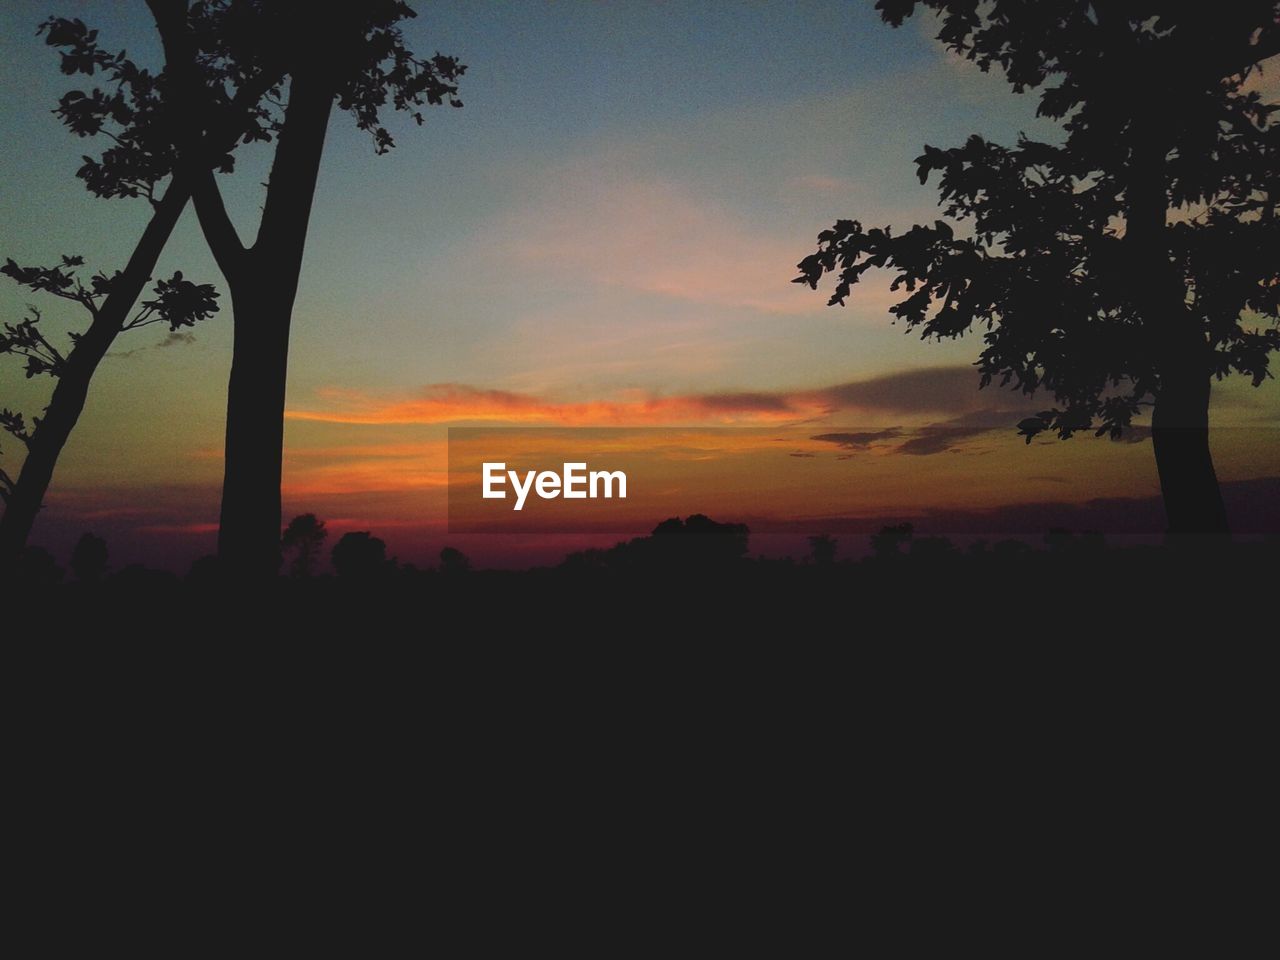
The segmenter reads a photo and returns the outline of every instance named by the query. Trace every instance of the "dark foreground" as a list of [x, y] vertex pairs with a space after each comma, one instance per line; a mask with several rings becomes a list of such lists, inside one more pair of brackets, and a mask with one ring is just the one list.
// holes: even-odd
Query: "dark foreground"
[[[282, 578], [266, 586], [235, 585], [207, 567], [186, 579], [132, 569], [92, 583], [29, 584], [5, 597], [3, 685], [23, 783], [52, 786], [32, 795], [72, 822], [105, 791], [158, 811], [175, 795], [201, 797], [219, 810], [262, 810], [272, 797], [295, 797], [277, 817], [357, 798], [383, 812], [356, 818], [373, 829], [482, 842], [501, 837], [502, 857], [537, 838], [555, 842], [567, 827], [661, 851], [661, 836], [714, 837], [755, 856], [760, 834], [788, 836], [798, 850], [825, 851], [883, 841], [896, 848], [903, 870], [963, 839], [976, 847], [957, 862], [989, 860], [991, 837], [1011, 837], [1027, 857], [1051, 842], [1107, 858], [1145, 833], [1161, 844], [1190, 819], [1246, 833], [1273, 745], [1274, 609], [1280, 542], [1254, 542], [1209, 549], [1101, 549], [1087, 543], [974, 554], [928, 549], [854, 562], [789, 564], [697, 555], [621, 564], [595, 554], [558, 568], [517, 573], [382, 568], [365, 576]], [[1205, 818], [1206, 800], [1232, 816]]]
[[336, 576], [280, 577], [267, 584], [241, 584], [221, 575], [214, 563], [199, 563], [186, 578], [134, 567], [87, 581], [37, 569], [11, 583], [4, 606], [9, 641], [79, 643], [149, 637], [172, 643], [214, 639], [232, 645], [335, 640], [378, 646], [423, 641], [439, 644], [608, 644], [617, 640], [728, 645], [757, 640], [789, 647], [832, 644], [878, 647], [891, 642], [1036, 648], [1050, 641], [1112, 649], [1139, 644], [1242, 644], [1270, 636], [1280, 562], [1280, 539], [1110, 549], [1098, 541], [1069, 537], [1042, 550], [1009, 543], [963, 552], [942, 541], [917, 541], [909, 551], [889, 550], [859, 561], [775, 561], [734, 556], [712, 543], [681, 543], [659, 553], [590, 552], [571, 556], [558, 567], [516, 572], [447, 568], [428, 571], [386, 563]]

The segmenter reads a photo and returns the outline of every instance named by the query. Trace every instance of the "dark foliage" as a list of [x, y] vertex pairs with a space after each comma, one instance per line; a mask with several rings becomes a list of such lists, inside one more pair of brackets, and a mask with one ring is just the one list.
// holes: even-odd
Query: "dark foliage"
[[85, 582], [96, 582], [102, 579], [108, 569], [109, 553], [106, 540], [86, 531], [77, 542], [70, 559], [70, 567], [78, 580]]
[[312, 513], [306, 513], [293, 518], [284, 530], [281, 540], [281, 547], [284, 554], [291, 557], [290, 564], [290, 571], [293, 576], [304, 577], [311, 575], [320, 556], [327, 533], [325, 522]]
[[[982, 386], [995, 381], [1030, 394], [1044, 390], [1059, 405], [1017, 425], [1028, 440], [1046, 428], [1065, 438], [1086, 428], [1118, 436], [1162, 391], [1162, 347], [1173, 320], [1147, 309], [1151, 283], [1133, 251], [1137, 164], [1152, 154], [1160, 244], [1208, 349], [1200, 362], [1205, 377], [1243, 373], [1256, 385], [1268, 376], [1269, 353], [1279, 347], [1280, 258], [1280, 131], [1275, 111], [1245, 85], [1261, 60], [1280, 51], [1277, 4], [1269, 2], [1177, 6], [1135, 2], [1118, 3], [927, 0], [943, 19], [939, 40], [983, 69], [999, 68], [1016, 91], [1037, 90], [1040, 114], [1062, 123], [1061, 144], [1022, 138], [1010, 148], [976, 136], [949, 150], [927, 146], [916, 162], [922, 184], [936, 175], [945, 219], [899, 232], [843, 219], [819, 236], [819, 250], [801, 261], [797, 281], [815, 287], [827, 272], [837, 277], [830, 304], [843, 304], [868, 270], [889, 269], [904, 298], [889, 311], [926, 338], [954, 338], [977, 330], [985, 343], [977, 364]], [[886, 0], [877, 4], [886, 21], [898, 26], [919, 4]]]
[[469, 572], [471, 568], [470, 561], [463, 552], [453, 547], [447, 546], [441, 549], [439, 557], [441, 573], [456, 575]]
[[388, 572], [390, 568], [386, 555], [386, 545], [384, 541], [371, 535], [368, 531], [345, 533], [334, 546], [331, 555], [331, 560], [334, 571], [340, 578], [356, 580], [367, 580], [374, 579]]
[[720, 568], [731, 566], [743, 560], [748, 551], [749, 529], [745, 524], [717, 522], [700, 513], [684, 519], [672, 518], [659, 523], [649, 537], [635, 538], [606, 550], [592, 549], [571, 554], [562, 565], [571, 569], [621, 569], [648, 570], [691, 567]]
[[827, 533], [808, 537], [811, 552], [810, 555], [813, 562], [820, 565], [834, 564], [838, 550], [838, 540]]

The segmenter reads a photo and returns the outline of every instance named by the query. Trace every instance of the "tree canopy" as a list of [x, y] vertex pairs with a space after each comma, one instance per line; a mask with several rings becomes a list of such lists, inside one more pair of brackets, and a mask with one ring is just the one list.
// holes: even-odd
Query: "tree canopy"
[[1027, 440], [1049, 428], [1064, 438], [1086, 428], [1117, 436], [1168, 384], [1167, 345], [1184, 310], [1207, 347], [1194, 361], [1206, 378], [1242, 373], [1256, 385], [1269, 375], [1269, 355], [1280, 343], [1274, 323], [1280, 313], [1280, 134], [1275, 105], [1264, 103], [1249, 81], [1263, 60], [1280, 52], [1276, 2], [1251, 0], [1226, 5], [1032, 0], [882, 0], [877, 5], [886, 21], [897, 27], [921, 5], [940, 13], [939, 41], [985, 70], [1000, 69], [1016, 92], [1038, 91], [1038, 114], [1060, 122], [1063, 136], [1054, 143], [1023, 137], [1009, 147], [975, 136], [951, 149], [927, 146], [915, 161], [922, 184], [936, 177], [945, 219], [899, 232], [845, 218], [819, 235], [818, 250], [801, 261], [796, 281], [816, 287], [826, 273], [836, 276], [830, 304], [844, 304], [868, 269], [888, 269], [903, 299], [889, 310], [924, 338], [953, 338], [980, 330], [984, 345], [977, 363], [982, 387], [995, 380], [1029, 394], [1046, 391], [1058, 404], [1018, 424]]

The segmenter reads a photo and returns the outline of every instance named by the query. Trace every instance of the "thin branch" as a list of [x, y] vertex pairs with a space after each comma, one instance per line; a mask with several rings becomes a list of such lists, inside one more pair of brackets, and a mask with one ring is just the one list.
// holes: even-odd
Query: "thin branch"
[[140, 319], [131, 322], [122, 328], [122, 332], [136, 329], [159, 322], [163, 319], [158, 316], [154, 316], [147, 319]]
[[55, 366], [60, 366], [66, 363], [65, 359], [59, 351], [33, 326], [29, 329], [33, 335], [44, 348], [47, 353], [47, 357], [40, 358], [47, 361], [52, 360]]
[[66, 362], [65, 358], [43, 335], [37, 326], [41, 318], [41, 312], [32, 305], [27, 305], [32, 317], [16, 324], [3, 324], [4, 351], [36, 361], [56, 377]]
[[29, 448], [31, 443], [31, 431], [38, 427], [40, 420], [33, 418], [32, 428], [27, 428], [22, 414], [5, 408], [0, 411], [0, 427], [13, 436]]
[[82, 298], [79, 292], [73, 291], [68, 291], [49, 287], [44, 290], [57, 297], [75, 302], [83, 302]]
[[131, 330], [159, 320], [160, 316], [152, 316], [155, 311], [154, 305], [145, 305], [131, 321], [122, 326], [122, 331]]

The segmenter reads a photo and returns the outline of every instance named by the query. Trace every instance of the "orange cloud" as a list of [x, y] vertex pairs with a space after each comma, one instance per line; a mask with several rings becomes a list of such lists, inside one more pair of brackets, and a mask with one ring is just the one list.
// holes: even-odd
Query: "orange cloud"
[[871, 417], [886, 415], [970, 414], [982, 411], [1006, 411], [1037, 405], [1012, 392], [992, 387], [979, 392], [977, 373], [968, 365], [901, 371], [865, 380], [808, 390], [715, 392], [660, 397], [632, 390], [610, 398], [566, 402], [543, 396], [451, 383], [429, 385], [410, 396], [374, 395], [352, 390], [326, 389], [318, 392], [319, 407], [287, 411], [290, 420], [356, 424], [440, 424], [477, 422], [529, 425], [543, 424], [560, 426], [779, 425], [813, 422], [842, 412]]
[[551, 424], [567, 426], [639, 426], [690, 423], [711, 423], [721, 425], [803, 422], [832, 412], [828, 403], [816, 395], [755, 392], [724, 393], [663, 397], [633, 394], [618, 399], [562, 402], [533, 395], [454, 384], [433, 384], [410, 397], [378, 397], [350, 391], [323, 390], [319, 394], [327, 409], [291, 410], [285, 416], [293, 420], [359, 424], [439, 424], [476, 421], [515, 424]]
[[285, 460], [281, 491], [286, 498], [307, 498], [330, 494], [370, 493], [374, 491], [395, 490], [419, 493], [447, 486], [447, 453], [443, 440], [390, 444], [360, 444], [307, 447], [289, 446]]

